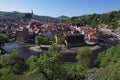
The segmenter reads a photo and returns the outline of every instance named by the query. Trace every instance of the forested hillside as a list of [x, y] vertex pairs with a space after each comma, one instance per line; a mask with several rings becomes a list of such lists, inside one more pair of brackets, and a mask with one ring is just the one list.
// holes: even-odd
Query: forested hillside
[[24, 16], [25, 13], [15, 12], [17, 11], [10, 12], [6, 12], [0, 11], [0, 17], [5, 18], [19, 18], [23, 16]]
[[[120, 26], [120, 10], [118, 11], [113, 11], [108, 13], [98, 14], [92, 14], [80, 16], [76, 16], [71, 18], [69, 18], [65, 16], [63, 16], [55, 18], [47, 16], [45, 16], [33, 15], [33, 18], [40, 20], [42, 20], [46, 22], [60, 21], [68, 23], [74, 25], [82, 26], [85, 25], [89, 25], [91, 27], [98, 27], [99, 24], [105, 24], [111, 26], [113, 27], [111, 28], [116, 28]], [[4, 12], [0, 11], [0, 17], [5, 18], [20, 18], [24, 16], [25, 14], [26, 13], [15, 12], [17, 11], [9, 12]], [[62, 17], [62, 21], [61, 19]]]
[[75, 25], [82, 25], [80, 26], [84, 25], [88, 25], [92, 27], [97, 27], [99, 23], [100, 24], [104, 24], [112, 26], [112, 28], [116, 28], [116, 27], [120, 26], [120, 10], [118, 11], [114, 11], [107, 13], [99, 14], [95, 14], [85, 15], [81, 16], [73, 17], [67, 20], [67, 22], [72, 24]]
[[[0, 11], [0, 18], [20, 18], [25, 17], [23, 16], [27, 13], [16, 12], [18, 11], [9, 12], [6, 12]], [[59, 19], [47, 16], [43, 16], [35, 15], [34, 13], [33, 18], [35, 19], [42, 20], [40, 21], [48, 22], [59, 21]]]

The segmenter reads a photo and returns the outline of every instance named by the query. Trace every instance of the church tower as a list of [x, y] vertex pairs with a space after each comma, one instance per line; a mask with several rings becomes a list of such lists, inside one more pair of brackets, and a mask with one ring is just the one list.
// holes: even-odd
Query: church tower
[[31, 10], [31, 14], [34, 15], [33, 10]]

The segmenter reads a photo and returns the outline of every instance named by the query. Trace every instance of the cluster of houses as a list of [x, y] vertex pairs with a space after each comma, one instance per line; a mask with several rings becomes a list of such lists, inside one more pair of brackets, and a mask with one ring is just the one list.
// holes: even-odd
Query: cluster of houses
[[32, 14], [27, 14], [26, 13], [25, 18], [21, 19], [0, 19], [0, 32], [4, 32], [8, 34], [11, 37], [15, 37], [18, 41], [34, 43], [34, 40], [35, 36], [39, 35], [40, 36], [45, 36], [53, 40], [54, 40], [55, 43], [60, 44], [65, 44], [67, 46], [80, 46], [86, 44], [86, 43], [89, 44], [89, 42], [96, 43], [98, 41], [99, 37], [99, 31], [102, 30], [100, 31], [104, 30], [108, 30], [109, 32], [109, 29], [97, 28], [99, 29], [95, 28], [93, 29], [88, 26], [75, 26], [63, 23], [57, 22], [42, 23], [38, 20], [34, 19], [32, 19], [33, 12]]
[[[4, 17], [0, 17], [0, 33], [5, 33], [10, 37], [8, 38], [12, 38], [16, 36], [16, 31], [18, 27], [18, 26], [22, 25], [22, 26], [27, 24], [29, 21], [31, 17], [32, 16], [30, 16], [27, 14], [26, 14], [21, 18], [11, 18], [7, 17], [9, 18]], [[31, 15], [32, 15], [32, 14], [31, 13]]]
[[18, 28], [16, 30], [17, 40], [24, 41], [31, 41], [31, 42], [33, 41], [34, 43], [34, 39], [36, 35], [43, 36], [45, 36], [49, 38], [54, 40], [55, 43], [60, 44], [65, 44], [67, 46], [77, 46], [84, 45], [85, 43], [85, 41], [94, 42], [95, 44], [98, 40], [98, 36], [99, 34], [97, 29], [93, 29], [89, 27], [85, 26], [71, 26], [67, 24], [63, 23], [53, 23], [53, 22], [41, 24], [38, 20], [31, 19], [28, 23], [27, 25], [23, 26], [16, 27]]
[[65, 43], [67, 47], [68, 46], [76, 46], [83, 45], [85, 44], [85, 40], [92, 41], [92, 42], [96, 42], [98, 38], [96, 37], [98, 36], [97, 29], [91, 29], [88, 27], [83, 27], [85, 26], [80, 27], [76, 26], [71, 26], [67, 24], [63, 23], [55, 23], [51, 22], [42, 24], [37, 20], [33, 19], [23, 21], [23, 22], [19, 20], [10, 20], [10, 19], [6, 21], [4, 19], [3, 22], [5, 22], [7, 24], [11, 23], [13, 25], [10, 25], [12, 27], [8, 27], [10, 26], [8, 25], [4, 25], [6, 24], [0, 26], [0, 32], [4, 32], [8, 34], [9, 36], [13, 37], [15, 36], [17, 40], [24, 42], [32, 42], [33, 44], [34, 40], [34, 39], [36, 35], [50, 37], [48, 38], [54, 39], [55, 43], [59, 44], [61, 43]]

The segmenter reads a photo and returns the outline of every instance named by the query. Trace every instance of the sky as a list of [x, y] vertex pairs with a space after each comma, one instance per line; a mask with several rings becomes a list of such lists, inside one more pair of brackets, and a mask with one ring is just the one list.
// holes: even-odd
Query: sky
[[104, 13], [113, 11], [118, 10], [120, 10], [120, 0], [0, 0], [0, 11], [5, 11], [10, 12], [14, 11], [23, 12], [31, 12], [32, 9], [34, 13], [34, 14], [39, 15], [47, 16], [56, 17], [63, 15], [69, 16], [70, 17], [74, 16], [78, 16], [90, 14], [97, 13]]

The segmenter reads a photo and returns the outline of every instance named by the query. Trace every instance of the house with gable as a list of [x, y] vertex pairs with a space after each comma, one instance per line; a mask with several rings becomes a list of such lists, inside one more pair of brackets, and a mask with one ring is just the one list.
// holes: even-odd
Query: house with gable
[[85, 36], [85, 40], [91, 42], [97, 42], [98, 40], [98, 36], [97, 29], [92, 29], [86, 28], [82, 30], [82, 34]]

